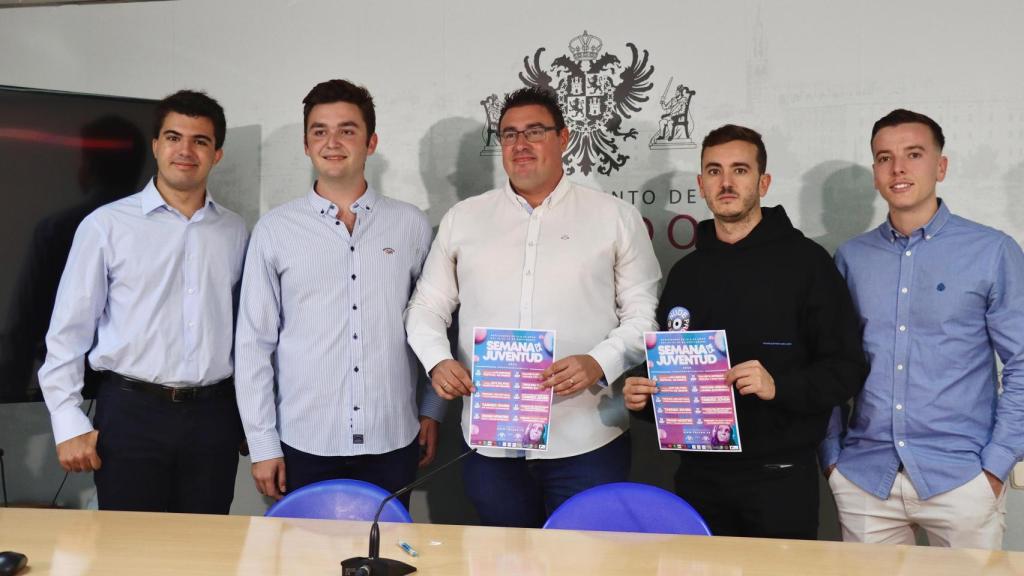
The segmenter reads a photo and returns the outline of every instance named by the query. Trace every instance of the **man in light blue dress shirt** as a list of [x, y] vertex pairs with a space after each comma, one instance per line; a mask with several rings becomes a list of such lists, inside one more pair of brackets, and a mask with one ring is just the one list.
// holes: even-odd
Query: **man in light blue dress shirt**
[[406, 342], [402, 315], [430, 246], [431, 228], [424, 214], [415, 206], [380, 195], [364, 180], [365, 161], [376, 149], [374, 101], [366, 89], [340, 79], [318, 84], [304, 99], [305, 151], [318, 175], [315, 184], [303, 196], [267, 212], [256, 225], [247, 255], [241, 296], [236, 351], [239, 408], [251, 452], [253, 476], [259, 493], [275, 498], [313, 482], [337, 478], [363, 479], [393, 492], [414, 480], [418, 464], [425, 467], [433, 458], [444, 404], [428, 386], [417, 399], [417, 384], [425, 381]]
[[[932, 545], [1000, 549], [1005, 526], [1005, 482], [1014, 464], [1024, 455], [1024, 252], [1007, 234], [954, 215], [936, 193], [936, 184], [945, 178], [948, 161], [942, 154], [944, 139], [940, 126], [925, 115], [897, 109], [875, 123], [871, 140], [875, 186], [889, 207], [888, 218], [879, 227], [847, 242], [836, 254], [836, 263], [847, 281], [861, 319], [865, 351], [871, 364], [869, 377], [857, 400], [844, 437], [840, 438], [842, 420], [836, 411], [820, 455], [836, 500], [845, 541], [914, 544], [914, 526], [925, 529]], [[1002, 393], [998, 392], [996, 356], [1003, 362]]]
[[[46, 342], [47, 355], [38, 377], [51, 417], [59, 461], [68, 472], [93, 472], [101, 509], [213, 513], [227, 514], [232, 499], [241, 433], [232, 383], [232, 337], [234, 305], [248, 235], [242, 218], [213, 200], [206, 189], [208, 173], [221, 160], [226, 128], [224, 112], [217, 102], [200, 92], [179, 91], [157, 104], [152, 148], [159, 171], [142, 192], [98, 208], [83, 220], [77, 231], [58, 290]], [[82, 410], [82, 390], [86, 356], [92, 368], [104, 372], [98, 395], [95, 422]]]

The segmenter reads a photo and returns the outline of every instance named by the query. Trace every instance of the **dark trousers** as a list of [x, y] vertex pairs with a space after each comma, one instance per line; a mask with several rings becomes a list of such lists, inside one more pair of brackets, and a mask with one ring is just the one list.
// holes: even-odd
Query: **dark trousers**
[[590, 452], [570, 457], [554, 459], [492, 458], [475, 453], [467, 457], [463, 465], [464, 482], [467, 495], [476, 507], [482, 526], [541, 527], [552, 512], [571, 496], [597, 485], [625, 481], [629, 474], [631, 453], [629, 433], [627, 432], [604, 446]]
[[[419, 458], [419, 448], [418, 439], [414, 439], [408, 446], [382, 454], [351, 456], [319, 456], [300, 451], [282, 443], [285, 463], [286, 489], [290, 492], [312, 483], [334, 479], [355, 479], [375, 484], [390, 493], [397, 491], [415, 480]], [[411, 494], [408, 493], [398, 498], [407, 509]]]
[[177, 403], [142, 392], [123, 389], [114, 382], [105, 381], [99, 387], [94, 425], [99, 432], [97, 450], [103, 464], [94, 474], [100, 510], [117, 510], [228, 514], [231, 505], [238, 462], [238, 451], [243, 433], [235, 399], [231, 396]]
[[819, 496], [818, 491], [818, 467], [814, 453], [802, 454], [781, 458], [754, 460], [730, 460], [730, 454], [701, 455], [697, 457], [681, 454], [681, 463], [676, 475], [676, 492], [701, 514], [714, 535], [815, 540], [817, 536]]

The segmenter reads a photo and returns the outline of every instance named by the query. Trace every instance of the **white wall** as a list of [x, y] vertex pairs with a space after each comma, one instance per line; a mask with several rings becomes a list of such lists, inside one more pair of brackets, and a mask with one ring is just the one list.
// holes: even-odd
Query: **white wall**
[[[1024, 5], [1018, 2], [872, 1], [843, 3], [804, 1], [555, 2], [528, 0], [513, 5], [486, 0], [407, 2], [181, 0], [165, 2], [0, 10], [0, 84], [154, 98], [186, 86], [206, 89], [225, 106], [229, 118], [228, 163], [217, 172], [216, 187], [251, 220], [267, 209], [304, 192], [312, 178], [301, 148], [301, 99], [316, 81], [346, 77], [369, 86], [377, 101], [380, 147], [370, 166], [370, 180], [387, 194], [419, 204], [435, 223], [456, 199], [483, 190], [501, 177], [495, 158], [479, 156], [484, 117], [480, 99], [517, 88], [524, 58], [543, 46], [542, 64], [568, 52], [566, 43], [585, 29], [604, 40], [604, 50], [629, 63], [628, 41], [648, 50], [654, 70], [648, 102], [622, 128], [637, 128], [639, 137], [619, 145], [630, 160], [610, 176], [573, 177], [607, 190], [652, 190], [653, 202], [640, 208], [655, 224], [655, 243], [666, 270], [682, 253], [668, 242], [665, 225], [678, 212], [702, 219], [708, 214], [700, 202], [671, 204], [669, 190], [693, 189], [699, 151], [647, 149], [661, 113], [657, 101], [671, 78], [696, 90], [691, 109], [698, 141], [707, 130], [726, 122], [746, 123], [765, 134], [774, 181], [766, 203], [783, 203], [798, 226], [832, 250], [844, 239], [879, 223], [884, 207], [871, 188], [868, 140], [871, 122], [897, 106], [932, 114], [946, 129], [951, 170], [940, 192], [954, 211], [1024, 239], [1024, 204], [1011, 200], [1024, 175], [1024, 80], [1014, 61], [1024, 50]], [[39, 405], [0, 406], [0, 447], [6, 447], [10, 493], [18, 499], [49, 499], [58, 482], [45, 410]], [[672, 462], [646, 450], [654, 438], [637, 432], [639, 477], [667, 482]], [[443, 521], [466, 521], [471, 513], [444, 510], [436, 488], [414, 499], [414, 513]], [[1024, 551], [1024, 495], [1010, 494], [1007, 547]], [[236, 510], [247, 514], [261, 511], [242, 464]], [[88, 500], [88, 481], [75, 478], [66, 489], [64, 501], [73, 504]], [[834, 520], [830, 518], [822, 533], [835, 536]], [[451, 422], [446, 452], [455, 451]]]

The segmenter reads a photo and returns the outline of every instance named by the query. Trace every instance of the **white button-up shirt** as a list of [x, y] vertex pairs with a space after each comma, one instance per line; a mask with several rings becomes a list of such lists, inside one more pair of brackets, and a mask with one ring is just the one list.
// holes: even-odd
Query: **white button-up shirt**
[[[643, 331], [656, 330], [655, 311], [660, 268], [641, 216], [635, 208], [610, 195], [574, 184], [564, 177], [552, 193], [532, 211], [526, 211], [510, 184], [456, 204], [443, 218], [405, 317], [409, 343], [427, 370], [452, 357], [446, 333], [456, 307], [460, 306], [458, 358], [468, 369], [471, 364], [474, 326], [556, 330], [556, 359], [588, 353], [600, 364], [608, 383], [644, 360]], [[526, 452], [526, 458], [559, 458], [586, 453], [607, 444], [628, 429], [629, 420], [622, 398], [609, 387], [596, 385], [568, 397], [556, 396], [552, 407], [549, 450]], [[490, 457], [522, 457], [522, 451], [487, 448], [479, 452]], [[470, 402], [463, 402], [463, 432], [468, 441]]]

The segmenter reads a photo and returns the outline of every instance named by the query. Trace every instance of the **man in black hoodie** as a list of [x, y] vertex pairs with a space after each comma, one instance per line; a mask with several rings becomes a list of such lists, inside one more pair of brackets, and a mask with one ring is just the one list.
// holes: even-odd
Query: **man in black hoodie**
[[[742, 452], [680, 452], [681, 464], [676, 476], [676, 491], [700, 512], [715, 535], [815, 539], [817, 534], [818, 504], [818, 470], [815, 449], [824, 436], [831, 409], [859, 392], [867, 372], [858, 325], [847, 288], [827, 252], [792, 226], [782, 206], [761, 208], [760, 200], [767, 192], [772, 178], [766, 172], [766, 151], [760, 134], [743, 126], [725, 125], [709, 133], [703, 143], [698, 187], [714, 218], [698, 224], [696, 250], [679, 261], [670, 272], [656, 313], [661, 329], [726, 330], [732, 367], [726, 379], [734, 387]], [[626, 379], [625, 400], [628, 408], [651, 418], [648, 399], [658, 389], [650, 379], [633, 377]], [[689, 324], [669, 320], [689, 316]]]

